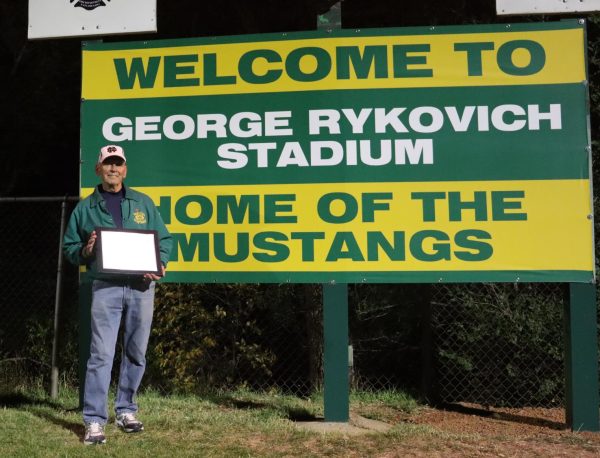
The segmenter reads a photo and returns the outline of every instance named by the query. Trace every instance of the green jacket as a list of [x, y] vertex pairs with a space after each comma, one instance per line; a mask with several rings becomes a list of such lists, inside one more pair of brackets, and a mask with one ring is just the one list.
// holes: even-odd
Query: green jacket
[[[94, 278], [108, 278], [113, 277], [105, 274], [101, 275], [97, 272], [95, 256], [86, 259], [82, 255], [82, 249], [87, 242], [92, 231], [99, 227], [117, 228], [103, 198], [99, 191], [97, 186], [93, 193], [78, 204], [71, 215], [63, 240], [64, 254], [69, 261], [76, 265], [86, 265], [88, 273]], [[158, 232], [160, 257], [162, 263], [165, 267], [168, 262], [173, 243], [172, 237], [169, 233], [155, 205], [148, 196], [123, 185], [125, 189], [125, 197], [121, 204], [123, 219], [123, 229], [155, 230]]]

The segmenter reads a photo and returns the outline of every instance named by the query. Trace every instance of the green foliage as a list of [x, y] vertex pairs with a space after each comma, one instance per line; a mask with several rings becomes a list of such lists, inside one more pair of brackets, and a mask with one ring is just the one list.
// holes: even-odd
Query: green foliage
[[[26, 332], [26, 343], [14, 357], [6, 360], [7, 364], [0, 367], [0, 371], [11, 384], [22, 379], [21, 381], [38, 380], [46, 385], [50, 382], [54, 329], [54, 320], [36, 315], [29, 317], [25, 326]], [[57, 363], [62, 381], [71, 384], [76, 384], [78, 366], [77, 331], [78, 327], [75, 319], [71, 318], [62, 323], [58, 339]]]
[[414, 388], [420, 384], [421, 376], [421, 345], [425, 305], [429, 298], [430, 285], [380, 284], [356, 284], [349, 287], [350, 311], [349, 315], [350, 335], [350, 342], [353, 346], [355, 371], [358, 375], [354, 380], [356, 388], [369, 389], [373, 384], [394, 387]]
[[259, 285], [234, 285], [230, 284], [202, 285], [173, 284], [160, 286], [157, 296], [152, 337], [155, 343], [151, 360], [155, 360], [153, 376], [163, 385], [168, 380], [168, 388], [187, 391], [196, 390], [200, 387], [225, 385], [230, 386], [244, 382], [240, 376], [251, 369], [252, 373], [268, 376], [274, 359], [273, 353], [259, 344], [263, 330], [257, 326], [257, 318], [266, 311], [270, 300], [265, 295], [265, 288]]
[[439, 386], [445, 401], [467, 401], [493, 405], [555, 405], [561, 402], [564, 388], [563, 381], [562, 296], [560, 288], [545, 287], [537, 285], [486, 284], [482, 285], [448, 285], [442, 289], [434, 301], [434, 328]]

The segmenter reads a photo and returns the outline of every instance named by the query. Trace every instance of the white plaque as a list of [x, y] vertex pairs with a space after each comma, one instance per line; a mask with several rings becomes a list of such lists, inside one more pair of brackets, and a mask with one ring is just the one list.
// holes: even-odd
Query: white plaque
[[132, 275], [150, 273], [162, 276], [162, 271], [159, 252], [158, 231], [142, 230], [131, 230], [107, 228], [96, 228], [97, 240], [96, 256], [98, 272], [104, 273]]

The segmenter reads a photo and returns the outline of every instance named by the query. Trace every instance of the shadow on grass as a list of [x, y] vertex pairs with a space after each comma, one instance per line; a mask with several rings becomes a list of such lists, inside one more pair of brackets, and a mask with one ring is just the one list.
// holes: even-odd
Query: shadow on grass
[[71, 432], [83, 439], [85, 429], [82, 423], [65, 419], [65, 414], [79, 411], [79, 407], [70, 408], [66, 408], [63, 404], [43, 398], [40, 398], [19, 392], [0, 392], [0, 408], [23, 410], [29, 412], [43, 420], [50, 422]]
[[496, 411], [480, 408], [464, 406], [459, 404], [448, 403], [450, 404], [443, 404], [438, 406], [438, 408], [453, 412], [489, 418], [502, 421], [506, 421], [542, 427], [557, 430], [562, 430], [567, 429], [566, 423], [558, 422], [541, 418]]
[[210, 400], [216, 404], [229, 408], [244, 410], [273, 410], [280, 411], [283, 417], [293, 421], [313, 421], [321, 418], [316, 416], [310, 410], [301, 407], [284, 405], [275, 401], [262, 401], [242, 399], [233, 395], [223, 394], [225, 395], [213, 395], [209, 396]]

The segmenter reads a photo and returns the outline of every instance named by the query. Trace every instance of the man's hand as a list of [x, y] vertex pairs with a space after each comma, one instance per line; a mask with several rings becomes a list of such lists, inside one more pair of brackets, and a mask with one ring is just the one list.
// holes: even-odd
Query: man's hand
[[97, 236], [95, 229], [90, 235], [86, 245], [83, 247], [82, 252], [82, 256], [85, 258], [89, 258], [92, 256]]
[[166, 274], [165, 268], [164, 265], [161, 264], [162, 275], [157, 275], [152, 273], [148, 273], [144, 274], [144, 279], [151, 281], [156, 281], [165, 276]]

